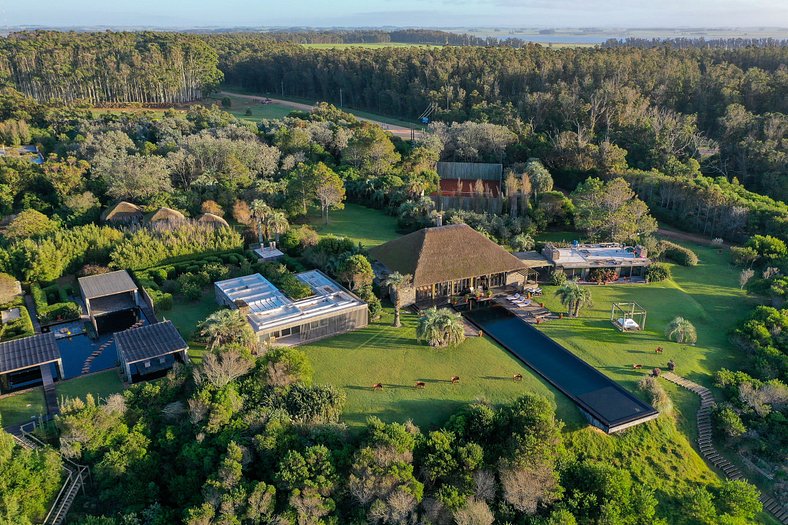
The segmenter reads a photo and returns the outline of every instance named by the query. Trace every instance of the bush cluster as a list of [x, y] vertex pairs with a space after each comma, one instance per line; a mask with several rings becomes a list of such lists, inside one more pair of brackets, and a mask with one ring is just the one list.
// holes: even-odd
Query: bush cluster
[[663, 263], [654, 263], [646, 269], [645, 276], [647, 282], [658, 282], [668, 280], [672, 278], [670, 268], [667, 264]]
[[52, 285], [46, 288], [42, 289], [38, 283], [33, 283], [30, 287], [32, 297], [36, 306], [39, 321], [43, 324], [49, 324], [77, 319], [81, 316], [82, 311], [80, 306], [76, 303], [68, 300], [68, 294], [66, 290], [58, 285]]
[[672, 242], [663, 240], [661, 243], [663, 248], [663, 255], [665, 258], [683, 266], [694, 266], [698, 264], [698, 258], [694, 251]]

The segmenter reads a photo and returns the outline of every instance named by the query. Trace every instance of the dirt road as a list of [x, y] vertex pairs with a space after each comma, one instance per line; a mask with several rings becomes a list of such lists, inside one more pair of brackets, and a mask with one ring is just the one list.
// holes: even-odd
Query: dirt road
[[[314, 106], [306, 104], [279, 99], [268, 97], [242, 94], [224, 91], [220, 91], [218, 95], [225, 96], [230, 96], [250, 100], [261, 101], [265, 99], [269, 99], [275, 104], [296, 110], [306, 111], [310, 111]], [[411, 138], [411, 128], [403, 126], [395, 125], [384, 122], [362, 117], [356, 117], [360, 120], [372, 123], [378, 125], [393, 135], [408, 140]], [[420, 129], [415, 129], [414, 134], [416, 138], [420, 138], [423, 133]]]

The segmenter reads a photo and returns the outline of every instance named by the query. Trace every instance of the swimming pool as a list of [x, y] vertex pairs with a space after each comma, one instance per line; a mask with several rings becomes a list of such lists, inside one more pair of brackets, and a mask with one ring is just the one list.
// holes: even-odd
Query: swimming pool
[[[81, 321], [75, 321], [49, 327], [51, 331], [55, 333], [63, 364], [64, 379], [70, 379], [82, 375], [82, 370], [86, 360], [91, 354], [113, 338], [113, 333], [102, 334], [95, 340], [88, 337], [85, 323]], [[104, 347], [103, 351], [98, 356], [91, 360], [89, 371], [94, 372], [112, 368], [116, 366], [117, 358], [114, 342]]]
[[533, 327], [524, 322], [504, 307], [494, 305], [464, 312], [464, 316], [502, 346], [575, 402], [592, 424], [608, 432], [615, 432], [657, 417], [658, 413], [654, 408], [638, 399], [612, 380]]

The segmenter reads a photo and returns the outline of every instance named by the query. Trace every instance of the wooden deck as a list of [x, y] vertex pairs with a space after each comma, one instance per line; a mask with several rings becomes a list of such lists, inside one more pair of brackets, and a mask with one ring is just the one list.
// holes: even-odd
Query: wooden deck
[[496, 304], [504, 307], [526, 322], [532, 324], [536, 324], [559, 318], [559, 314], [552, 312], [546, 308], [541, 306], [537, 298], [532, 298], [529, 306], [519, 306], [507, 300], [505, 296], [497, 296], [494, 300]]

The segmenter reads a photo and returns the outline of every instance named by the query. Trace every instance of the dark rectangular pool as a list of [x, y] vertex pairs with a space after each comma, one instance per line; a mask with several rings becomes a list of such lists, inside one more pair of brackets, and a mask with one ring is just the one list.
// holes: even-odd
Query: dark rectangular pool
[[570, 352], [534, 327], [523, 321], [504, 307], [495, 305], [463, 312], [464, 316], [488, 335], [575, 402], [592, 424], [608, 432], [614, 432], [654, 418], [659, 414], [654, 408], [638, 399], [612, 380]]

